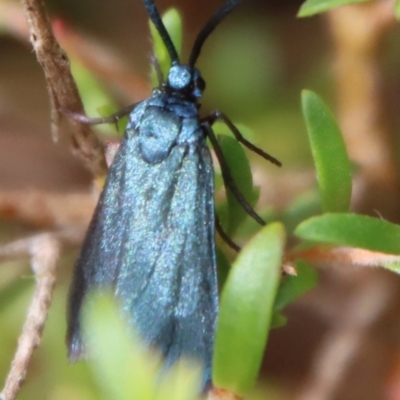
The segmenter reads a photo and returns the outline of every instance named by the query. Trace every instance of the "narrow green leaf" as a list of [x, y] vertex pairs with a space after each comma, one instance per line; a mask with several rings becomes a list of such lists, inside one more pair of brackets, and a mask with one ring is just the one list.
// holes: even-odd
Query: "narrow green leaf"
[[320, 195], [316, 189], [301, 194], [294, 199], [285, 209], [282, 218], [287, 231], [292, 232], [299, 223], [304, 220], [312, 216], [317, 215], [321, 213], [321, 202]]
[[372, 0], [306, 0], [302, 5], [298, 13], [298, 17], [306, 17], [310, 16], [327, 11], [331, 9], [346, 5], [370, 1]]
[[[235, 237], [239, 242], [243, 242], [248, 240], [248, 238], [256, 234], [260, 229], [260, 224], [252, 218], [247, 217], [244, 222], [240, 225], [240, 229]], [[280, 219], [280, 213], [275, 209], [271, 207], [267, 207], [263, 210], [257, 210], [258, 215], [268, 224], [272, 222], [279, 221]], [[254, 191], [256, 191], [258, 187], [254, 187]]]
[[389, 270], [398, 274], [400, 274], [400, 262], [392, 262], [382, 265], [384, 268]]
[[214, 352], [213, 369], [213, 381], [216, 386], [228, 389], [239, 395], [245, 394], [255, 383], [261, 363], [273, 313], [273, 306], [281, 275], [280, 269], [285, 241], [285, 232], [281, 223], [272, 223], [261, 230], [243, 249], [238, 256], [230, 272], [222, 292]]
[[158, 365], [158, 361], [156, 357], [146, 353], [140, 340], [122, 320], [121, 315], [110, 296], [95, 294], [88, 299], [83, 318], [84, 335], [89, 346], [89, 352], [91, 359], [90, 365], [94, 372], [96, 380], [104, 394], [104, 399], [125, 400], [135, 399], [152, 400], [154, 396], [154, 379]]
[[352, 214], [326, 214], [324, 215], [311, 218], [301, 223], [296, 229], [294, 233], [300, 238], [317, 242], [346, 246], [361, 248], [392, 254], [400, 254], [400, 226], [380, 219], [362, 215]]
[[[80, 94], [85, 105], [85, 112], [89, 117], [108, 116], [119, 110], [114, 100], [103, 86], [93, 74], [93, 73], [86, 68], [77, 60], [71, 58], [71, 71], [77, 84]], [[115, 126], [108, 124], [99, 124], [95, 128], [102, 133], [115, 133], [116, 131]], [[107, 111], [100, 114], [99, 109], [107, 107]]]
[[279, 328], [286, 325], [288, 319], [280, 313], [284, 308], [310, 290], [316, 285], [318, 277], [316, 270], [311, 267], [305, 262], [299, 259], [296, 263], [297, 276], [287, 276], [281, 281], [275, 301], [274, 306], [274, 312], [271, 324], [271, 329]]
[[350, 203], [352, 186], [351, 175], [351, 166], [348, 157], [344, 141], [339, 128], [328, 108], [316, 94], [305, 89], [302, 93], [302, 106], [312, 152], [315, 164], [321, 198], [322, 211], [327, 212], [344, 212], [348, 210]]
[[225, 254], [218, 245], [216, 248], [217, 264], [217, 269], [218, 283], [219, 291], [221, 292], [224, 285], [230, 269], [231, 265], [228, 259]]
[[[180, 56], [182, 44], [182, 19], [180, 13], [174, 8], [170, 8], [162, 17], [163, 22], [169, 34], [179, 56]], [[159, 34], [153, 23], [149, 20], [150, 31], [153, 43], [153, 52], [158, 62], [165, 80], [171, 65], [171, 59]], [[153, 86], [158, 86], [159, 83], [154, 68], [152, 68], [151, 79]]]
[[[242, 146], [233, 138], [226, 135], [218, 135], [218, 140], [232, 176], [236, 185], [250, 205], [254, 205], [256, 202], [256, 192], [253, 187], [252, 173], [249, 161]], [[248, 215], [231, 191], [227, 187], [227, 216], [228, 220], [222, 220], [221, 222], [229, 235], [233, 235], [238, 227]]]
[[305, 261], [299, 259], [296, 263], [297, 276], [286, 276], [281, 283], [276, 297], [274, 306], [276, 311], [280, 311], [295, 300], [313, 288], [317, 283], [318, 276], [316, 270], [308, 265]]
[[201, 366], [193, 361], [182, 358], [175, 364], [167, 370], [163, 369], [161, 356], [154, 349], [149, 351], [142, 341], [121, 317], [121, 312], [115, 304], [111, 296], [98, 293], [90, 296], [84, 309], [83, 328], [90, 356], [90, 365], [94, 373], [96, 381], [100, 387], [104, 399], [123, 400], [139, 399], [144, 400], [199, 400], [199, 394], [201, 390], [202, 371]]
[[287, 323], [287, 318], [279, 312], [278, 311], [274, 311], [271, 322], [270, 329], [275, 329], [280, 328], [286, 325]]
[[156, 389], [157, 393], [156, 397], [151, 400], [200, 400], [199, 393], [201, 393], [202, 379], [202, 370], [201, 366], [194, 362], [183, 358], [177, 361], [177, 362], [173, 367], [166, 370], [163, 370], [158, 378], [158, 384]]

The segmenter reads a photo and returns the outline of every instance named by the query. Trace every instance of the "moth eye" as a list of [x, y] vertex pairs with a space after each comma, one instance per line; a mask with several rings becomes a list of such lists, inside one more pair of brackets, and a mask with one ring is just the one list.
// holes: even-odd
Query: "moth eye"
[[206, 84], [203, 78], [202, 77], [198, 77], [196, 81], [196, 86], [199, 90], [204, 91], [206, 86]]

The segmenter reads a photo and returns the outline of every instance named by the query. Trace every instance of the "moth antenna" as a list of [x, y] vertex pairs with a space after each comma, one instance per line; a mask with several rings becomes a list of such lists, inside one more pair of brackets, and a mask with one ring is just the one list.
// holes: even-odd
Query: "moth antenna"
[[195, 64], [200, 54], [203, 45], [208, 36], [211, 34], [224, 17], [228, 15], [234, 7], [236, 7], [242, 0], [228, 0], [220, 9], [216, 11], [203, 28], [199, 33], [197, 37], [193, 46], [189, 60], [189, 65], [193, 67]]
[[151, 20], [159, 33], [163, 42], [167, 49], [169, 55], [171, 59], [171, 64], [175, 64], [179, 63], [179, 59], [178, 54], [169, 34], [167, 30], [153, 1], [151, 0], [143, 0], [143, 2]]

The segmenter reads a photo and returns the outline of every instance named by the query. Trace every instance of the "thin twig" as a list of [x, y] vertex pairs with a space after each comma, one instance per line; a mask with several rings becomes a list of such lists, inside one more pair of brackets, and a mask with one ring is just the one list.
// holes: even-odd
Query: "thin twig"
[[[84, 114], [84, 108], [77, 87], [70, 70], [69, 60], [65, 53], [60, 47], [53, 34], [51, 24], [43, 0], [21, 0], [23, 5], [25, 14], [30, 28], [30, 39], [36, 53], [38, 61], [42, 65], [47, 83], [52, 109], [52, 131], [54, 139], [58, 139], [60, 127], [59, 127], [62, 116], [59, 109], [66, 109], [77, 113]], [[92, 172], [96, 176], [101, 176], [105, 174], [107, 170], [102, 143], [91, 130], [89, 126], [78, 121], [71, 120], [74, 132], [72, 138], [74, 147], [79, 155], [83, 160], [85, 164]]]
[[34, 350], [40, 343], [43, 329], [51, 302], [56, 276], [56, 271], [59, 255], [59, 243], [50, 235], [43, 235], [35, 242], [31, 242], [31, 266], [36, 278], [36, 287], [24, 326], [18, 342], [18, 346], [8, 375], [3, 390], [0, 395], [0, 400], [13, 400], [15, 399], [26, 376], [29, 363]]
[[81, 244], [87, 228], [86, 224], [78, 226], [65, 227], [56, 231], [39, 233], [20, 239], [14, 241], [6, 245], [0, 246], [0, 261], [26, 257], [30, 257], [34, 254], [41, 243], [45, 243], [50, 239], [54, 242], [56, 242], [63, 246], [63, 248], [76, 247]]
[[319, 267], [338, 268], [345, 268], [357, 266], [360, 267], [374, 267], [381, 266], [386, 267], [394, 263], [400, 263], [400, 256], [373, 251], [364, 249], [341, 246], [317, 246], [309, 249], [292, 251], [287, 255], [286, 262], [289, 262], [300, 258]]
[[51, 229], [57, 227], [88, 224], [96, 204], [98, 192], [90, 192], [62, 193], [36, 189], [14, 190], [7, 190], [3, 189], [0, 193], [0, 218], [21, 221], [26, 224], [44, 229]]

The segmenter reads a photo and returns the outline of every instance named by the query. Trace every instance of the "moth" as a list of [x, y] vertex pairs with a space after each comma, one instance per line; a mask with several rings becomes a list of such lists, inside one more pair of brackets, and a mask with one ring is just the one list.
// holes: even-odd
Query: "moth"
[[181, 356], [193, 358], [204, 366], [204, 386], [211, 382], [211, 366], [218, 305], [218, 293], [216, 269], [214, 191], [212, 159], [205, 140], [209, 138], [220, 164], [225, 182], [250, 214], [261, 223], [263, 222], [246, 201], [235, 185], [212, 129], [213, 123], [219, 119], [225, 122], [240, 142], [265, 158], [279, 165], [278, 161], [247, 141], [225, 115], [218, 111], [203, 118], [199, 117], [200, 99], [206, 84], [195, 65], [205, 41], [219, 23], [241, 0], [228, 0], [211, 18], [197, 36], [187, 64], [182, 64], [170, 37], [152, 0], [142, 0], [171, 57], [171, 66], [165, 81], [159, 72], [160, 85], [153, 90], [150, 97], [132, 107], [124, 136], [113, 162], [76, 263], [69, 296], [67, 342], [70, 359], [76, 360], [86, 353], [81, 330], [81, 311], [86, 295], [95, 288], [111, 289], [119, 301], [124, 313], [148, 345], [160, 349], [165, 359], [166, 366], [172, 365]]

